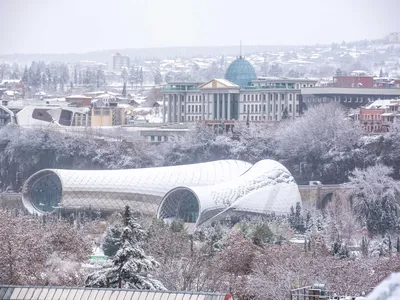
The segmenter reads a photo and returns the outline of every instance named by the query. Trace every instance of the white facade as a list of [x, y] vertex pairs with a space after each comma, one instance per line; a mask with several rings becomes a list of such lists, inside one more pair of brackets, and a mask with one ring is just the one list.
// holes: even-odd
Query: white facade
[[172, 83], [163, 90], [163, 99], [164, 123], [175, 122], [190, 122], [224, 120], [229, 121], [280, 121], [287, 110], [287, 117], [294, 119], [299, 116], [299, 103], [302, 86], [314, 86], [316, 82], [308, 80], [301, 81], [297, 80], [285, 80], [281, 84], [276, 80], [272, 82], [267, 79], [262, 79], [254, 81], [252, 86], [245, 87], [241, 87], [224, 79], [214, 79], [204, 84], [200, 85], [197, 83]]
[[[262, 160], [254, 165], [245, 173], [241, 176], [231, 181], [211, 186], [182, 186], [170, 191], [163, 199], [158, 211], [158, 218], [169, 219], [181, 218], [194, 223], [198, 226], [216, 220], [229, 212], [240, 213], [267, 214], [274, 213], [278, 215], [289, 214], [292, 206], [295, 207], [297, 202], [301, 202], [301, 197], [297, 184], [289, 171], [281, 164], [272, 160]], [[187, 207], [183, 211], [181, 207]]]
[[25, 183], [23, 189], [23, 203], [29, 212], [39, 214], [54, 211], [56, 207], [62, 207], [66, 209], [71, 209], [79, 207], [91, 207], [95, 209], [114, 211], [123, 209], [127, 205], [144, 213], [155, 215], [162, 198], [170, 190], [183, 185], [196, 186], [207, 185], [213, 185], [232, 180], [240, 176], [250, 168], [251, 164], [237, 160], [223, 160], [211, 162], [189, 165], [154, 168], [119, 170], [104, 170], [100, 171], [90, 170], [64, 170], [54, 169], [42, 170], [32, 175]]

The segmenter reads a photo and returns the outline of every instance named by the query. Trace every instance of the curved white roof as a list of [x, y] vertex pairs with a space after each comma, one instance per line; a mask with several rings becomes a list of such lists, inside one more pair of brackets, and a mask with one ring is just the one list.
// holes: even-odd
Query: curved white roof
[[[199, 212], [196, 222], [197, 226], [213, 219], [228, 211], [239, 211], [255, 213], [267, 213], [286, 214], [290, 212], [291, 206], [295, 206], [297, 202], [301, 202], [301, 196], [297, 185], [291, 173], [280, 163], [272, 160], [263, 160], [257, 163], [241, 176], [230, 181], [210, 186], [183, 186], [169, 192], [164, 198], [158, 211], [158, 217], [172, 217], [164, 210], [169, 206], [174, 210], [173, 206], [180, 202], [178, 193], [186, 191], [184, 198], [188, 198], [187, 193], [192, 192], [198, 202], [199, 208]], [[171, 201], [175, 201], [173, 205]]]
[[[155, 214], [162, 197], [170, 190], [183, 185], [194, 186], [213, 185], [232, 180], [240, 176], [250, 168], [251, 164], [237, 160], [222, 160], [211, 162], [188, 165], [152, 168], [117, 170], [72, 170], [48, 169], [37, 172], [25, 182], [23, 190], [23, 199], [25, 207], [32, 213], [42, 213], [32, 202], [32, 193], [35, 193], [35, 199], [47, 199], [46, 188], [50, 189], [60, 181], [61, 200], [57, 202], [59, 206], [67, 207], [90, 206], [94, 208], [114, 210], [122, 208], [126, 205], [130, 205], [133, 209], [138, 209], [145, 212]], [[43, 178], [49, 175], [53, 176], [52, 182], [38, 182]], [[53, 202], [54, 196], [50, 196], [49, 200], [43, 200]], [[40, 188], [36, 184], [40, 183]], [[57, 187], [52, 190], [56, 191]]]

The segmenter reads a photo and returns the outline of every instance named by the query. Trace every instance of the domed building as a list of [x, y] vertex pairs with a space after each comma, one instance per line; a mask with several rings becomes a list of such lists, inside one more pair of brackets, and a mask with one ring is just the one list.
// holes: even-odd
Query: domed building
[[252, 81], [257, 79], [256, 73], [254, 67], [242, 56], [240, 56], [232, 62], [228, 67], [225, 74], [225, 79], [229, 80], [229, 81], [234, 83], [241, 87], [248, 86], [250, 85]]

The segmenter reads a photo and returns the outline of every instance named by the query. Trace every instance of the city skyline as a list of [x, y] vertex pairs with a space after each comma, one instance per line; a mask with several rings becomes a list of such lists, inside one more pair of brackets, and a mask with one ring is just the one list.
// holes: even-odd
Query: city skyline
[[0, 26], [3, 30], [3, 42], [0, 46], [0, 55], [19, 53], [82, 53], [112, 49], [221, 46], [238, 44], [241, 39], [245, 45], [303, 45], [328, 44], [335, 42], [382, 38], [391, 32], [400, 31], [400, 21], [395, 17], [400, 5], [397, 0], [371, 1], [354, 0], [350, 1], [340, 0], [333, 3], [325, 2], [321, 4], [319, 0], [296, 1], [286, 0], [279, 3], [251, 0], [243, 4], [225, 0], [216, 2], [208, 0], [202, 2], [178, 0], [167, 2], [159, 0], [148, 1], [138, 0], [134, 1], [116, 0], [112, 2], [104, 0], [100, 1], [89, 0], [82, 2], [72, 0], [65, 3], [46, 0], [38, 0], [33, 3], [25, 0], [2, 0], [0, 4]]

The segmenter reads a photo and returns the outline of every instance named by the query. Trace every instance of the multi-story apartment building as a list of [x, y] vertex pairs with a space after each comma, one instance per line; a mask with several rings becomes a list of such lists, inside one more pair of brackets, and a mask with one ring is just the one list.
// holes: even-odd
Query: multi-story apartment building
[[115, 53], [117, 54], [113, 56], [113, 70], [116, 71], [120, 71], [124, 68], [129, 68], [130, 66], [130, 58], [127, 56], [122, 55], [119, 53]]
[[274, 79], [262, 78], [256, 79], [254, 67], [246, 60], [241, 55], [229, 66], [225, 75], [225, 79], [213, 79], [205, 83], [191, 82], [171, 82], [163, 90], [163, 97], [164, 123], [171, 122], [225, 121], [229, 122], [236, 121], [279, 121], [283, 118], [296, 118], [299, 114], [299, 104], [301, 87], [314, 87], [317, 81], [306, 79]]

